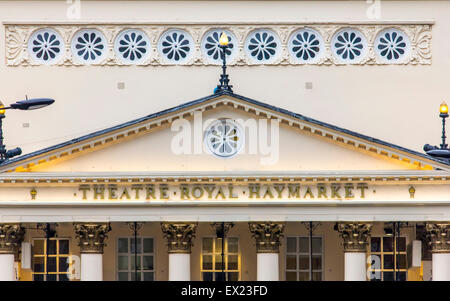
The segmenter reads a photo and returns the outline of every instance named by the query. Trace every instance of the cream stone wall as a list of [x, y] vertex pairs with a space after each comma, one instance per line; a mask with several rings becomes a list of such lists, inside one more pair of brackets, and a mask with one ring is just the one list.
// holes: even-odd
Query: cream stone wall
[[[234, 66], [229, 71], [235, 92], [330, 123], [420, 151], [424, 143], [439, 144], [440, 124], [437, 112], [439, 104], [448, 97], [447, 76], [449, 67], [450, 1], [381, 1], [381, 19], [371, 19], [367, 17], [368, 4], [364, 1], [81, 1], [80, 19], [67, 19], [69, 5], [64, 1], [0, 1], [0, 21], [47, 22], [169, 22], [299, 22], [348, 22], [357, 21], [382, 23], [386, 21], [413, 22], [434, 21], [432, 28], [432, 65], [340, 66]], [[5, 27], [1, 26], [0, 32], [0, 76], [2, 91], [1, 100], [8, 104], [24, 97], [52, 97], [58, 101], [50, 107], [32, 112], [9, 112], [4, 122], [7, 147], [21, 146], [25, 153], [189, 101], [212, 93], [218, 80], [219, 68], [214, 66], [149, 66], [145, 67], [91, 66], [62, 66], [8, 67], [5, 60]], [[305, 89], [305, 82], [312, 83], [312, 89]], [[118, 83], [124, 83], [124, 89], [118, 89]]]

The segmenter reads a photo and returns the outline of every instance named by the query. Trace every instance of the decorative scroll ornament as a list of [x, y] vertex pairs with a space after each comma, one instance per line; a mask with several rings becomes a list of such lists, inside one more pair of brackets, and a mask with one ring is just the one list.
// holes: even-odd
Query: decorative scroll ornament
[[107, 237], [107, 232], [111, 231], [111, 227], [109, 223], [105, 224], [94, 224], [96, 223], [89, 224], [79, 223], [75, 223], [74, 226], [76, 237], [79, 240], [80, 252], [83, 253], [102, 254], [104, 246], [106, 245], [104, 241]]
[[335, 229], [339, 232], [344, 244], [344, 252], [366, 252], [366, 248], [370, 237], [370, 233], [372, 228], [372, 224], [368, 223], [348, 222], [340, 222]]
[[249, 225], [249, 229], [256, 241], [256, 245], [257, 253], [279, 253], [280, 239], [283, 235], [282, 235], [285, 225], [281, 223], [261, 222], [250, 222]]
[[191, 253], [191, 248], [193, 244], [192, 240], [195, 238], [195, 234], [198, 224], [196, 223], [161, 223], [161, 228], [163, 232], [164, 236], [168, 242], [168, 253], [180, 253], [187, 254]]
[[[63, 66], [97, 65], [101, 66], [160, 65], [217, 65], [220, 59], [215, 42], [218, 32], [226, 31], [232, 44], [228, 65], [248, 66], [257, 65], [338, 65], [355, 64], [359, 65], [416, 64], [424, 65], [431, 64], [432, 53], [431, 51], [432, 25], [420, 23], [416, 24], [383, 24], [313, 23], [303, 24], [285, 23], [254, 23], [230, 24], [151, 24], [147, 23], [137, 24], [66, 24], [60, 23], [48, 24], [18, 24], [10, 23], [5, 25], [5, 53], [7, 66], [24, 66], [49, 64]], [[45, 62], [34, 56], [42, 54], [28, 47], [37, 32], [52, 32], [58, 39], [61, 50], [58, 57]], [[394, 45], [398, 52], [385, 51], [384, 44]], [[381, 36], [387, 42], [386, 33], [392, 42], [386, 43], [380, 40]], [[404, 49], [405, 54], [396, 58], [395, 52], [401, 53]], [[141, 36], [147, 39], [144, 47]], [[405, 49], [402, 43], [403, 39], [407, 41]], [[320, 46], [317, 53], [317, 40]], [[399, 41], [399, 33], [403, 38]]]
[[20, 245], [24, 238], [25, 231], [21, 224], [0, 224], [0, 254], [17, 254], [19, 249]]
[[426, 223], [426, 230], [428, 234], [429, 245], [431, 246], [431, 253], [450, 253], [450, 223]]
[[222, 237], [222, 230], [223, 232], [223, 236], [226, 236], [231, 228], [236, 224], [228, 222], [221, 223], [223, 222], [219, 222], [215, 223], [211, 223], [211, 227], [213, 227], [217, 236], [218, 237]]

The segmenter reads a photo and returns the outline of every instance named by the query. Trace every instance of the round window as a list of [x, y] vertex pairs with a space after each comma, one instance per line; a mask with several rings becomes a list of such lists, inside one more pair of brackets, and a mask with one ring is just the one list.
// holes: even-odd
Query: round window
[[232, 157], [238, 153], [242, 147], [244, 138], [241, 128], [233, 121], [229, 119], [221, 119], [212, 123], [208, 128], [205, 134], [205, 143], [208, 150], [213, 154], [219, 157], [223, 158], [227, 158]]

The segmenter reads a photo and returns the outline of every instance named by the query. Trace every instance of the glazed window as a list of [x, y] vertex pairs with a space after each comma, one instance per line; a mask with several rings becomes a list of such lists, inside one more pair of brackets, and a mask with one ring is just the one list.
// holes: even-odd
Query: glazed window
[[45, 238], [33, 239], [33, 269], [32, 273], [34, 281], [69, 281], [69, 261], [70, 251], [69, 249], [70, 243], [69, 239], [59, 238], [50, 238], [48, 242], [48, 248], [47, 246], [47, 242]]
[[[369, 272], [371, 272], [371, 281], [394, 281], [394, 266], [396, 266], [397, 280], [400, 281], [407, 281], [407, 264], [406, 241], [406, 237], [397, 237], [395, 244], [393, 236], [386, 236], [384, 237], [371, 237], [369, 255], [371, 259], [371, 265], [369, 268]], [[394, 258], [394, 249], [397, 255]]]
[[[222, 271], [222, 238], [205, 237], [202, 241], [201, 270], [202, 281], [214, 281], [220, 279], [219, 273]], [[225, 276], [227, 281], [236, 281], [240, 280], [240, 258], [239, 253], [238, 238], [234, 237], [225, 238], [224, 248], [225, 270]]]
[[[286, 281], [321, 281], [323, 278], [323, 242], [322, 237], [317, 237], [313, 236], [312, 238], [299, 236], [301, 237], [287, 237], [286, 244]], [[312, 280], [310, 276], [310, 267], [312, 267]]]
[[134, 237], [126, 237], [122, 238], [118, 238], [117, 249], [117, 279], [120, 281], [135, 281], [137, 276], [137, 281], [151, 281], [155, 280], [154, 271], [155, 273], [154, 266], [155, 259], [154, 248], [154, 239], [147, 237], [137, 237], [136, 244]]

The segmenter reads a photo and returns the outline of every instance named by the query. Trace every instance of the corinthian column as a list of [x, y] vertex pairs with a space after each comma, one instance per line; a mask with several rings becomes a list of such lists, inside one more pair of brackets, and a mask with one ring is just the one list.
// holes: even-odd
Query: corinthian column
[[428, 236], [429, 243], [431, 247], [432, 257], [432, 281], [450, 281], [450, 223], [437, 222], [435, 223], [427, 223], [426, 228]]
[[74, 231], [79, 242], [81, 257], [81, 281], [103, 281], [103, 263], [102, 261], [103, 249], [106, 244], [104, 242], [107, 237], [107, 233], [111, 230], [110, 224], [80, 223], [74, 223]]
[[193, 244], [192, 240], [195, 238], [195, 234], [197, 227], [197, 223], [170, 223], [162, 222], [161, 227], [162, 231], [168, 243], [169, 263], [169, 281], [190, 281], [190, 258], [191, 248]]
[[23, 240], [25, 231], [23, 227], [19, 224], [0, 224], [0, 281], [16, 281], [15, 264], [15, 254], [20, 247], [20, 245]]
[[372, 228], [372, 224], [368, 223], [350, 222], [341, 222], [337, 224], [336, 230], [340, 233], [341, 238], [343, 239], [345, 263], [345, 281], [366, 281], [367, 274], [366, 267], [366, 252], [368, 241], [370, 237], [370, 232]]
[[283, 236], [282, 233], [284, 229], [284, 224], [280, 223], [264, 222], [249, 222], [249, 229], [256, 241], [257, 261], [257, 281], [279, 281], [279, 254], [280, 238]]

